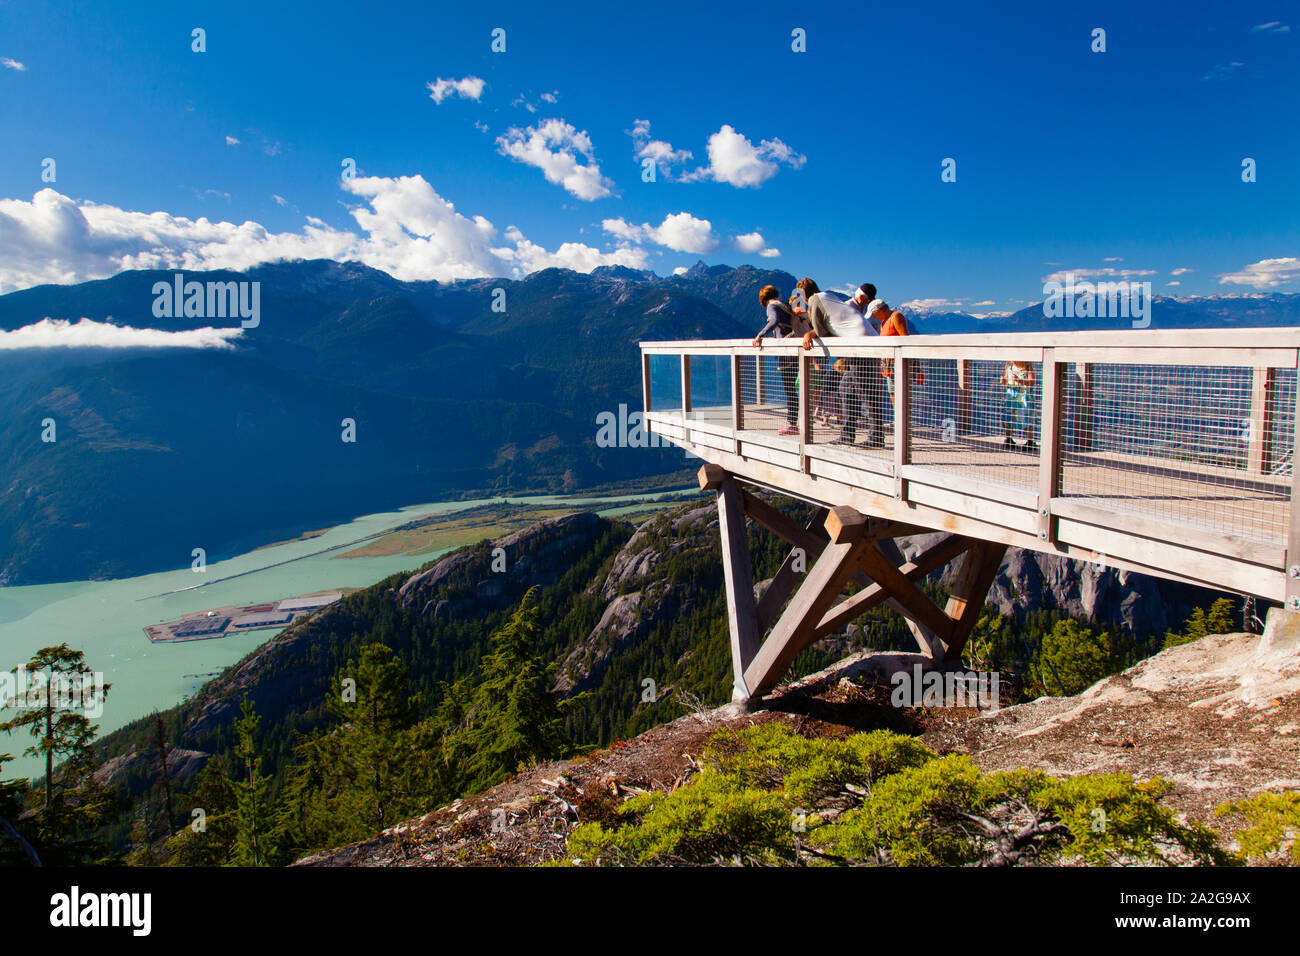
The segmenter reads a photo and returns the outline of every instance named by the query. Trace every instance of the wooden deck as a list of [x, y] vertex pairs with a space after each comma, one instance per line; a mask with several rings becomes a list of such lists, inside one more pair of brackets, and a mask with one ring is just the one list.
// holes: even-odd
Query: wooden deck
[[[778, 435], [787, 418], [784, 400], [759, 402], [742, 363], [755, 353], [746, 342], [642, 343], [647, 427], [746, 483], [764, 486], [829, 507], [848, 505], [865, 515], [1261, 597], [1300, 609], [1300, 562], [1287, 556], [1300, 541], [1291, 507], [1295, 478], [1286, 463], [1294, 446], [1295, 388], [1279, 389], [1280, 374], [1293, 383], [1300, 349], [1300, 329], [1198, 332], [1066, 333], [1055, 335], [918, 336], [837, 348], [835, 352], [892, 357], [900, 370], [908, 360], [999, 361], [1012, 356], [1038, 362], [1041, 405], [1035, 409], [1037, 450], [1005, 447], [1002, 434], [948, 433], [913, 422], [907, 375], [883, 417], [905, 422], [901, 437], [890, 424], [879, 447], [833, 445], [840, 428], [814, 420], [806, 385], [817, 354], [785, 349], [802, 363], [798, 434]], [[1267, 433], [1239, 468], [1216, 460], [1183, 460], [1146, 449], [1132, 450], [1088, 430], [1090, 447], [1071, 447], [1069, 421], [1062, 421], [1066, 375], [1108, 362], [1124, 368], [1236, 368], [1248, 384], [1249, 416], [1261, 423], [1259, 432], [1286, 432], [1282, 441]], [[691, 360], [698, 355], [731, 363], [731, 402], [695, 407], [690, 392]], [[656, 409], [651, 392], [651, 361], [681, 361], [680, 392]], [[1134, 417], [1132, 428], [1158, 427]]]

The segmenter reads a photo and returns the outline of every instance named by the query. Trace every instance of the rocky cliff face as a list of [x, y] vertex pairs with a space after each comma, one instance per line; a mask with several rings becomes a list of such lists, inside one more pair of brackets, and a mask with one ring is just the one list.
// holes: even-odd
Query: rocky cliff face
[[[643, 523], [618, 553], [608, 574], [589, 588], [607, 604], [599, 623], [564, 657], [554, 687], [564, 693], [578, 693], [591, 685], [611, 657], [651, 632], [656, 624], [679, 614], [686, 608], [681, 587], [668, 575], [659, 573], [664, 557], [689, 552], [702, 555], [718, 548], [718, 523], [716, 507], [712, 503], [685, 507], [665, 517], [659, 517]], [[666, 541], [660, 537], [660, 530], [671, 535]]]

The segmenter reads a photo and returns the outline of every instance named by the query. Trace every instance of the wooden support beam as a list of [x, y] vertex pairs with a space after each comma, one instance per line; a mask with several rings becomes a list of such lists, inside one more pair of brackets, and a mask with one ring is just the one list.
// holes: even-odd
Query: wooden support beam
[[731, 357], [731, 404], [733, 436], [732, 437], [732, 452], [739, 454], [739, 433], [745, 427], [744, 418], [743, 382], [744, 374], [744, 359], [735, 353]]
[[816, 530], [824, 524], [826, 513], [824, 509], [819, 511], [820, 516], [815, 527], [811, 525], [807, 528], [801, 527], [798, 523], [764, 501], [748, 492], [743, 492], [743, 500], [746, 514], [760, 525], [796, 547], [801, 547], [808, 551], [810, 560], [815, 558], [826, 539]]
[[904, 358], [900, 348], [895, 348], [894, 353], [893, 436], [893, 456], [895, 481], [894, 498], [904, 501], [908, 499], [907, 479], [903, 477], [903, 469], [911, 463], [911, 393], [910, 380], [912, 359]]
[[973, 362], [968, 359], [958, 359], [957, 367], [956, 400], [957, 398], [956, 433], [958, 437], [970, 434], [972, 429], [972, 380]]
[[958, 661], [971, 632], [986, 602], [988, 591], [996, 576], [1007, 547], [1002, 543], [981, 541], [968, 551], [954, 581], [944, 613], [953, 621], [951, 632], [946, 639], [947, 649], [946, 658], [949, 662]]
[[[819, 640], [835, 632], [862, 614], [887, 601], [892, 595], [880, 582], [874, 582], [833, 607], [822, 618], [815, 630], [813, 641]], [[957, 535], [949, 535], [929, 548], [914, 559], [898, 567], [899, 572], [910, 582], [916, 582], [949, 563], [976, 544], [976, 540]], [[878, 541], [877, 546], [883, 545], [885, 541]]]
[[[773, 624], [797, 583], [806, 574], [807, 570], [820, 554], [826, 542], [818, 537], [816, 550], [811, 550], [804, 546], [796, 545], [790, 552], [758, 602], [757, 611], [759, 635], [764, 634]], [[826, 516], [826, 509], [818, 509], [805, 530], [814, 537], [823, 526]]]
[[1071, 429], [1073, 442], [1071, 450], [1081, 453], [1094, 451], [1094, 409], [1093, 399], [1095, 390], [1096, 370], [1095, 364], [1079, 362], [1074, 364], [1075, 374], [1071, 401], [1072, 417]]
[[1276, 399], [1275, 370], [1271, 368], [1255, 368], [1252, 374], [1252, 386], [1249, 425], [1249, 440], [1247, 470], [1253, 476], [1267, 475], [1271, 470], [1273, 465], [1273, 423], [1276, 417]]
[[872, 539], [866, 534], [867, 521], [860, 513], [842, 506], [833, 508], [825, 523], [831, 539], [808, 573], [805, 581], [743, 674], [743, 682], [752, 697], [770, 690], [787, 670], [796, 655], [807, 643], [817, 624], [855, 571], [861, 552], [871, 546]]
[[1062, 439], [1061, 430], [1064, 383], [1063, 374], [1065, 365], [1055, 360], [1055, 349], [1046, 347], [1041, 365], [1042, 408], [1041, 412], [1039, 478], [1039, 508], [1038, 537], [1043, 540], [1056, 541], [1056, 524], [1051, 513], [1051, 501], [1059, 495], [1062, 479]]
[[725, 469], [719, 465], [711, 463], [707, 463], [700, 468], [697, 476], [701, 490], [717, 490], [729, 476]]
[[691, 355], [683, 353], [680, 358], [681, 380], [681, 405], [683, 422], [689, 421], [691, 414]]
[[871, 547], [863, 551], [860, 561], [862, 568], [868, 576], [881, 585], [906, 608], [909, 617], [928, 627], [942, 641], [946, 641], [952, 626], [952, 620], [936, 605], [910, 580], [881, 554], [873, 542]]
[[[923, 655], [932, 658], [943, 656], [945, 647], [942, 638], [930, 627], [915, 617], [897, 597], [890, 595], [885, 603], [900, 615]], [[881, 538], [876, 541], [877, 548], [890, 564], [901, 569], [907, 562], [896, 541], [891, 538]], [[864, 573], [861, 577], [869, 579]]]
[[700, 469], [701, 487], [716, 487], [730, 640], [733, 665], [733, 695], [741, 700], [751, 696], [743, 676], [759, 649], [760, 636], [757, 625], [757, 614], [742, 495], [738, 480], [724, 472], [721, 481], [712, 469], [721, 470], [718, 466], [707, 464]]

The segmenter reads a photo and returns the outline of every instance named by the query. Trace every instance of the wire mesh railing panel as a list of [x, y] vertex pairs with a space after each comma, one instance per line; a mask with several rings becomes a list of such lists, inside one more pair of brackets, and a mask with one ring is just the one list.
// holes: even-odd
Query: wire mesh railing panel
[[1228, 367], [1121, 364], [1068, 365], [1062, 404], [1062, 494], [1111, 510], [1212, 533], [1268, 542], [1284, 542], [1289, 514], [1290, 478], [1285, 472], [1292, 451], [1295, 386], [1295, 372]]
[[650, 412], [680, 411], [682, 407], [681, 357], [676, 354], [652, 354], [648, 356], [650, 387]]
[[836, 446], [876, 461], [892, 461], [894, 442], [892, 392], [882, 359], [877, 356], [836, 356], [817, 353], [810, 361], [812, 372], [809, 394], [813, 407], [809, 444]]
[[798, 375], [799, 367], [798, 358], [792, 354], [758, 354], [741, 357], [741, 380], [742, 426], [744, 430], [765, 432], [785, 436], [796, 436], [798, 432]]
[[1038, 481], [1041, 404], [1041, 363], [1028, 361], [923, 359], [913, 362], [911, 402], [912, 443], [910, 449], [911, 463], [951, 471], [982, 482], [1034, 489]]

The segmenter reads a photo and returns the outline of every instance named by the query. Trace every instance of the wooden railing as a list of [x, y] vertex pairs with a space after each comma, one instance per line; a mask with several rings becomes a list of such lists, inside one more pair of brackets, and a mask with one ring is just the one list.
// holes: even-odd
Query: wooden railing
[[[1300, 329], [1082, 332], [831, 339], [807, 352], [797, 342], [699, 341], [641, 343], [645, 418], [649, 429], [746, 480], [826, 505], [851, 505], [864, 513], [1275, 600], [1300, 610], [1300, 534], [1293, 509]], [[866, 388], [848, 397], [865, 415], [838, 406], [834, 377], [824, 372], [831, 359], [845, 359], [865, 372]], [[1009, 363], [1032, 373], [1033, 386], [1008, 389], [999, 382]], [[859, 419], [855, 444], [838, 443], [845, 416]]]

